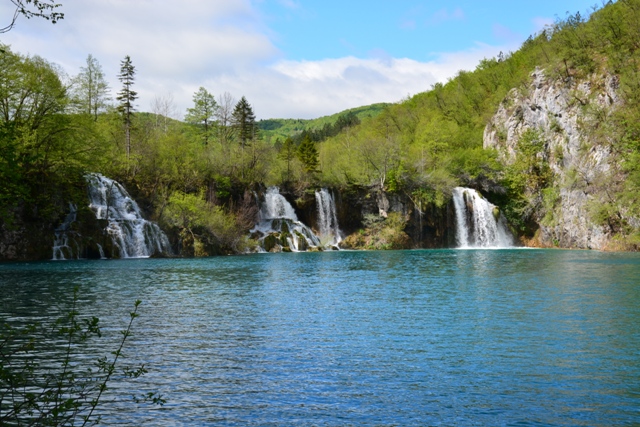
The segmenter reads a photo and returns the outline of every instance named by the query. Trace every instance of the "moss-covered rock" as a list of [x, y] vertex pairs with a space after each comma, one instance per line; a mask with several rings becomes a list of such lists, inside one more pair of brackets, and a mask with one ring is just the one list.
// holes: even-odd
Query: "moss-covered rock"
[[376, 250], [399, 249], [406, 249], [410, 248], [412, 242], [410, 237], [403, 231], [408, 221], [401, 213], [393, 212], [388, 214], [387, 219], [378, 219], [368, 222], [368, 227], [350, 235], [341, 242], [341, 246], [348, 249], [365, 249]]
[[272, 233], [268, 235], [263, 239], [263, 243], [262, 245], [264, 250], [268, 252], [271, 252], [274, 247], [278, 244], [278, 238], [276, 234]]
[[493, 215], [495, 220], [498, 221], [500, 217], [500, 209], [498, 206], [494, 206], [492, 212]]

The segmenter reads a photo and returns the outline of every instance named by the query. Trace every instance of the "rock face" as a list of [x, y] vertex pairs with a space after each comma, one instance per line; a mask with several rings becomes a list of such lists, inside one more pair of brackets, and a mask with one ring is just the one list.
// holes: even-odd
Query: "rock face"
[[593, 129], [598, 116], [602, 117], [608, 115], [621, 103], [617, 93], [618, 79], [611, 75], [592, 76], [589, 80], [577, 81], [548, 78], [542, 70], [537, 69], [532, 73], [529, 86], [523, 89], [512, 89], [484, 130], [484, 147], [497, 149], [501, 160], [507, 165], [515, 162], [520, 138], [529, 129], [538, 132], [544, 142], [543, 148], [535, 155], [548, 164], [552, 173], [554, 189], [557, 197], [552, 207], [539, 208], [533, 215], [540, 228], [534, 244], [572, 248], [605, 249], [612, 238], [612, 230], [608, 227], [597, 223], [592, 218], [593, 207], [606, 197], [606, 183], [616, 179], [615, 159], [605, 137], [594, 137], [589, 129]]
[[[412, 200], [405, 194], [381, 192], [377, 188], [357, 187], [352, 187], [344, 191], [333, 190], [337, 214], [337, 221], [345, 236], [356, 233], [364, 227], [365, 217], [372, 216], [385, 218], [392, 213], [397, 213], [407, 220], [405, 230], [410, 239], [405, 248], [443, 248], [456, 246], [455, 231], [455, 216], [452, 202], [441, 208], [431, 206], [425, 207], [416, 206]], [[310, 194], [297, 199], [294, 204], [298, 218], [306, 224], [317, 224], [317, 208]]]

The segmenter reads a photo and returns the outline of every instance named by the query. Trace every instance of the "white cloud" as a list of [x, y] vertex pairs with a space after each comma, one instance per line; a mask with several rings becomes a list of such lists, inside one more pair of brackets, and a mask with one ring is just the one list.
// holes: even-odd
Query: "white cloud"
[[[372, 58], [364, 59], [353, 57], [335, 58], [316, 61], [296, 61], [284, 59], [272, 42], [270, 30], [248, 0], [135, 0], [64, 0], [65, 19], [56, 25], [41, 20], [19, 21], [19, 27], [4, 35], [3, 42], [10, 44], [13, 50], [25, 54], [37, 54], [60, 65], [70, 75], [76, 74], [90, 52], [102, 65], [114, 95], [121, 86], [116, 78], [121, 60], [129, 54], [137, 71], [135, 88], [139, 94], [139, 109], [148, 112], [155, 97], [172, 94], [180, 113], [190, 106], [193, 93], [202, 85], [215, 95], [228, 91], [236, 97], [246, 96], [259, 118], [281, 117], [311, 118], [334, 113], [349, 108], [380, 102], [396, 102], [408, 95], [427, 90], [436, 82], [445, 81], [461, 69], [473, 69], [482, 58], [495, 56], [500, 51], [509, 51], [511, 46], [477, 45], [468, 51], [434, 54], [435, 60], [427, 62], [394, 58], [383, 52], [372, 52]], [[463, 11], [446, 12], [449, 19], [463, 19]], [[0, 6], [0, 16], [8, 16], [6, 3]], [[293, 5], [298, 2], [283, 0]]]
[[381, 102], [397, 102], [409, 95], [428, 90], [435, 82], [444, 82], [461, 70], [473, 70], [481, 59], [495, 56], [501, 51], [510, 51], [512, 46], [492, 46], [479, 44], [468, 51], [438, 54], [436, 61], [422, 62], [410, 59], [364, 59], [349, 57], [316, 61], [301, 61], [281, 60], [256, 75], [249, 70], [242, 70], [232, 77], [222, 76], [213, 78], [207, 83], [212, 87], [221, 86], [238, 96], [245, 95], [252, 104], [257, 115], [262, 118], [278, 117], [285, 118], [313, 118], [338, 112], [350, 108]]

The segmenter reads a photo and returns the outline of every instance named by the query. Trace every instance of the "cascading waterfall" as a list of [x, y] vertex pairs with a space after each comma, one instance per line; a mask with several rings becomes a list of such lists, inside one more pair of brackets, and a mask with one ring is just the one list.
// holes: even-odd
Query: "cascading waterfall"
[[477, 191], [469, 188], [457, 187], [453, 189], [453, 197], [456, 219], [456, 240], [459, 248], [490, 248], [513, 247], [514, 239], [507, 226], [505, 218], [500, 212], [499, 208], [485, 200]]
[[320, 240], [309, 227], [299, 221], [292, 206], [279, 192], [279, 187], [270, 187], [265, 194], [265, 199], [259, 212], [259, 220], [255, 227], [251, 230], [252, 235], [260, 241], [264, 250], [269, 251], [303, 251], [313, 248], [319, 248], [322, 246]]
[[137, 204], [130, 196], [123, 186], [113, 180], [98, 174], [89, 174], [87, 178], [89, 185], [89, 191], [90, 207], [95, 214], [97, 219], [107, 221], [106, 231], [111, 238], [113, 245], [118, 248], [120, 258], [143, 258], [159, 253], [171, 254], [171, 248], [167, 237], [155, 223], [144, 219]]
[[326, 245], [335, 246], [342, 241], [342, 234], [339, 228], [337, 219], [336, 208], [333, 196], [325, 187], [315, 192], [318, 216], [318, 229], [321, 239]]

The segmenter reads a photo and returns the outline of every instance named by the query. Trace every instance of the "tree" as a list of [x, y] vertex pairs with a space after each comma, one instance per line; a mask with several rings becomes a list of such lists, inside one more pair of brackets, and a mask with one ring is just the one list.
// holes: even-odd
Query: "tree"
[[[236, 105], [232, 114], [231, 121], [234, 136], [239, 140], [241, 152], [240, 151], [241, 177], [245, 179], [245, 170], [249, 167], [247, 163], [255, 164], [257, 160], [254, 141], [257, 131], [257, 126], [255, 120], [255, 116], [250, 105], [244, 95]], [[253, 154], [250, 161], [246, 161], [245, 154], [245, 147], [250, 144], [253, 148]]]
[[160, 127], [160, 121], [162, 121], [163, 132], [164, 130], [165, 134], [168, 130], [169, 119], [175, 119], [177, 115], [176, 107], [173, 96], [171, 93], [163, 95], [156, 95], [152, 103], [151, 107], [152, 111], [156, 116], [156, 127]]
[[231, 140], [233, 131], [232, 123], [233, 121], [233, 115], [235, 100], [229, 92], [225, 92], [218, 97], [219, 103], [218, 107], [215, 112], [215, 114], [218, 126], [218, 139], [223, 146], [227, 146]]
[[318, 151], [315, 146], [315, 144], [312, 140], [310, 136], [306, 134], [298, 148], [298, 157], [302, 163], [306, 172], [310, 173], [318, 171], [319, 160], [318, 159]]
[[64, 19], [64, 14], [60, 12], [55, 11], [62, 4], [57, 4], [50, 0], [9, 0], [14, 4], [16, 8], [10, 23], [7, 26], [0, 28], [0, 34], [8, 32], [14, 27], [18, 17], [22, 15], [29, 19], [33, 17], [43, 18], [44, 19], [50, 21], [54, 24], [59, 20]]
[[62, 114], [67, 102], [65, 87], [60, 80], [57, 68], [40, 57], [25, 57], [11, 52], [8, 47], [0, 45], [4, 53], [0, 53], [0, 75], [0, 183], [0, 222], [7, 220], [15, 214], [13, 207], [17, 207], [26, 202], [37, 208], [40, 215], [45, 216], [51, 206], [52, 202], [59, 193], [54, 187], [58, 183], [63, 171], [73, 167], [78, 157], [76, 153], [71, 147], [74, 141], [69, 136], [68, 117]]
[[99, 62], [90, 53], [86, 60], [86, 67], [81, 67], [80, 72], [74, 80], [74, 101], [79, 112], [90, 115], [93, 115], [94, 121], [97, 121], [98, 113], [102, 111], [106, 108], [108, 99], [109, 87]]
[[129, 55], [127, 55], [121, 63], [120, 73], [117, 78], [124, 84], [116, 99], [120, 103], [117, 108], [120, 113], [122, 114], [125, 127], [125, 139], [127, 160], [130, 158], [130, 150], [131, 146], [130, 141], [130, 132], [132, 121], [132, 116], [135, 110], [133, 103], [137, 97], [137, 92], [133, 91], [132, 87], [134, 83], [135, 71], [135, 67], [133, 66]]
[[201, 127], [204, 145], [208, 145], [210, 135], [215, 123], [215, 118], [218, 107], [213, 95], [208, 92], [204, 87], [200, 87], [193, 97], [194, 107], [187, 109], [187, 115], [184, 117], [187, 122]]
[[296, 148], [294, 143], [291, 137], [287, 137], [282, 145], [278, 154], [278, 158], [286, 162], [287, 166], [287, 175], [286, 181], [290, 181], [291, 166], [291, 162], [296, 158], [297, 154]]
[[242, 149], [244, 149], [248, 142], [252, 141], [256, 135], [257, 127], [254, 114], [251, 106], [247, 101], [244, 95], [236, 105], [232, 115], [232, 125], [234, 129], [236, 137], [237, 137], [241, 145]]

